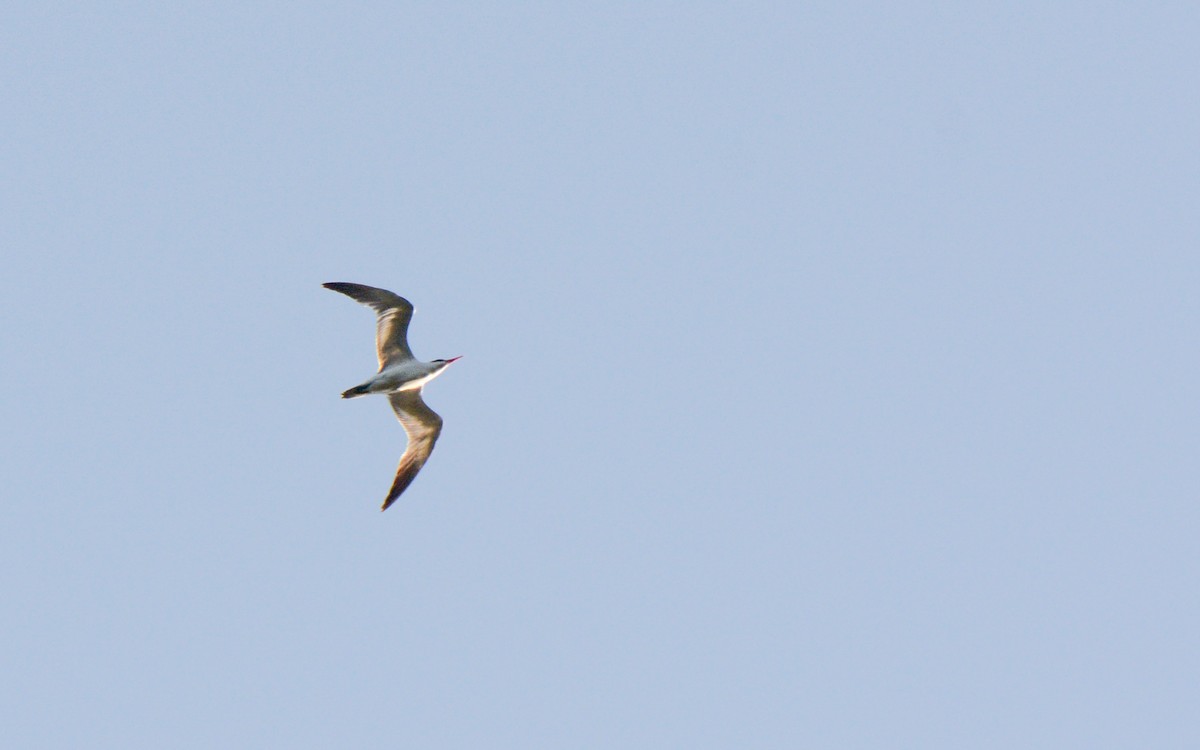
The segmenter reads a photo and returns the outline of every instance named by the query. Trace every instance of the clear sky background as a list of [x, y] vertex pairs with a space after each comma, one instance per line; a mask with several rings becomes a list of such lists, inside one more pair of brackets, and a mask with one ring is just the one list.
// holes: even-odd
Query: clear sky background
[[[1164, 748], [1200, 747], [1200, 606], [1197, 325], [1200, 321], [1200, 12], [1194, 3], [85, 3], [22, 2], [0, 10], [1, 185], [0, 716], [5, 746], [29, 748]], [[372, 313], [319, 285], [337, 279], [387, 287], [417, 304], [410, 342], [422, 359], [466, 355], [425, 392], [447, 425], [430, 463], [397, 505], [378, 513], [405, 440], [384, 399], [338, 399], [374, 370]]]

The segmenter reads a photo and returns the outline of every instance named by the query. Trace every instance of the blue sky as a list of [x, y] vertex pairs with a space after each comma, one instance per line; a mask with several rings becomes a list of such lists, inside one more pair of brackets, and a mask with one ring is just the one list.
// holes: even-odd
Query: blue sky
[[[1, 180], [0, 454], [6, 488], [0, 508], [0, 712], [14, 748], [620, 747], [1005, 748], [1195, 746], [1198, 660], [1197, 288], [1200, 284], [1198, 10], [1184, 3], [740, 3], [12, 4], [0, 13]], [[447, 424], [431, 462], [392, 510], [378, 512], [405, 440], [384, 399], [338, 399], [374, 369], [371, 313], [319, 284], [346, 280], [391, 288], [416, 303], [410, 343], [422, 359], [466, 355], [425, 393]]]

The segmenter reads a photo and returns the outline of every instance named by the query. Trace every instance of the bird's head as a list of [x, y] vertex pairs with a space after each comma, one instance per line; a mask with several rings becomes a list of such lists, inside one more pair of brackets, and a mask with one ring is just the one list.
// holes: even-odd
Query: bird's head
[[432, 363], [440, 365], [444, 367], [462, 358], [462, 355], [460, 355], [455, 357], [447, 359], [434, 359]]

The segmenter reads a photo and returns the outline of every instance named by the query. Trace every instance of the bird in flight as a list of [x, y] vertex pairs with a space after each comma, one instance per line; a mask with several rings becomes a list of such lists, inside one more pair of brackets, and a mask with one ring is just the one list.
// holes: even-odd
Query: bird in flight
[[414, 357], [407, 342], [407, 330], [415, 308], [409, 301], [387, 290], [353, 283], [331, 282], [322, 285], [326, 288], [344, 294], [374, 310], [377, 315], [376, 345], [379, 364], [379, 372], [367, 381], [342, 393], [344, 399], [377, 393], [386, 394], [398, 419], [407, 433], [408, 443], [400, 462], [394, 481], [380, 509], [385, 511], [412, 482], [429, 457], [442, 429], [443, 419], [423, 402], [421, 395], [422, 387], [461, 357], [421, 362]]

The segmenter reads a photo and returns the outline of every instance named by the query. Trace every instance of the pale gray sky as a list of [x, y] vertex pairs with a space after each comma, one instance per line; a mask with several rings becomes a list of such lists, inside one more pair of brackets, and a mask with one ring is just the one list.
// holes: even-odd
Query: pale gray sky
[[[1197, 747], [1198, 413], [1200, 10], [1188, 3], [367, 3], [11, 3], [0, 13], [1, 129], [0, 460], [6, 487], [0, 509], [0, 722], [10, 747], [63, 748], [1016, 748]], [[398, 504], [378, 513], [405, 440], [384, 399], [338, 399], [374, 368], [371, 313], [319, 286], [335, 279], [387, 287], [417, 304], [410, 340], [420, 358], [466, 356], [425, 392], [447, 425], [430, 463]]]

